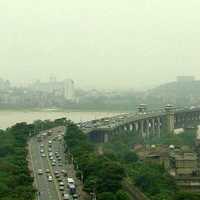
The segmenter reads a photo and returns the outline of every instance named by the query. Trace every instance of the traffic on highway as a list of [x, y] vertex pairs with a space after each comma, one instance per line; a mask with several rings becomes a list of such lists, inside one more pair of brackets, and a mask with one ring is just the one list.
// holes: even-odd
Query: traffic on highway
[[80, 199], [80, 196], [74, 176], [71, 176], [71, 171], [67, 171], [69, 169], [67, 160], [65, 156], [64, 149], [64, 142], [63, 138], [64, 134], [64, 127], [60, 127], [49, 130], [45, 132], [41, 132], [38, 136], [31, 139], [29, 143], [29, 149], [31, 160], [32, 169], [34, 177], [34, 183], [37, 190], [37, 196], [38, 200], [76, 200]]

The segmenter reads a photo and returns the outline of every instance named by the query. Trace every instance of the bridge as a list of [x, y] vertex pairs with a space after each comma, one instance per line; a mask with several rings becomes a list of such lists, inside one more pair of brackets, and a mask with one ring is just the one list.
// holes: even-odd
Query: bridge
[[83, 132], [89, 135], [90, 139], [97, 142], [108, 142], [110, 138], [115, 135], [119, 134], [125, 131], [129, 131], [134, 134], [138, 134], [144, 138], [159, 137], [163, 134], [174, 134], [174, 130], [180, 128], [190, 128], [196, 126], [200, 124], [200, 107], [180, 108], [175, 108], [171, 105], [166, 105], [163, 109], [152, 111], [147, 111], [145, 104], [141, 104], [138, 108], [138, 112], [134, 113], [128, 113], [115, 116], [108, 118], [104, 118], [87, 122], [81, 123], [79, 125]]

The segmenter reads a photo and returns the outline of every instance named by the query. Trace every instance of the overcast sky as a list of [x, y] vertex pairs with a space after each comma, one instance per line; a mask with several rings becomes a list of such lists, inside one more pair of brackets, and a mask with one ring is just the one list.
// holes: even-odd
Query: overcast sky
[[21, 83], [36, 79], [47, 80], [50, 75], [54, 75], [61, 79], [68, 77], [74, 79], [77, 84], [81, 86], [92, 86], [100, 88], [135, 88], [156, 85], [168, 81], [174, 80], [177, 75], [195, 75], [198, 79], [200, 75], [200, 0], [85, 0], [0, 0], [0, 76]]

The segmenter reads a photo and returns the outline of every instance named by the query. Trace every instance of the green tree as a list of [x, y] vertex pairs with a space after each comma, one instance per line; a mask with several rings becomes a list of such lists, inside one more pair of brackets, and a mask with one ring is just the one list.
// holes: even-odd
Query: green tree
[[99, 194], [97, 199], [100, 200], [116, 200], [115, 194], [114, 194], [110, 192], [104, 192]]
[[116, 194], [116, 200], [130, 200], [130, 199], [129, 195], [125, 192], [121, 190], [119, 190]]

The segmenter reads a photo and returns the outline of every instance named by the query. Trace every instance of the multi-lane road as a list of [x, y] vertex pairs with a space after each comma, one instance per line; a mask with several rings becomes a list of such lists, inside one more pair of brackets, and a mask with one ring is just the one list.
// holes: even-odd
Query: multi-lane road
[[[39, 143], [36, 137], [31, 138], [29, 142], [29, 146], [30, 162], [34, 177], [34, 183], [37, 190], [37, 196], [38, 200], [64, 200], [63, 194], [69, 194], [71, 200], [73, 199], [67, 186], [67, 176], [62, 172], [66, 171], [68, 177], [72, 177], [75, 179], [74, 173], [73, 169], [71, 165], [67, 163], [64, 152], [64, 141], [62, 136], [64, 132], [63, 126], [58, 128], [52, 129], [52, 134], [49, 136], [46, 135]], [[75, 180], [77, 185], [78, 185], [77, 190], [78, 199], [82, 199], [79, 193], [80, 189], [80, 185], [77, 180]], [[60, 184], [61, 180], [64, 184], [64, 191], [60, 191]], [[55, 177], [55, 171], [58, 171], [60, 176], [59, 179]], [[51, 147], [48, 145], [49, 141], [53, 141]], [[49, 181], [49, 176], [52, 176], [52, 181]], [[51, 157], [51, 161], [49, 154], [51, 152], [53, 159]], [[54, 159], [55, 166], [51, 165]], [[39, 171], [43, 172], [39, 174]], [[45, 172], [49, 170], [49, 173]], [[45, 152], [41, 152], [41, 150], [44, 151]]]

